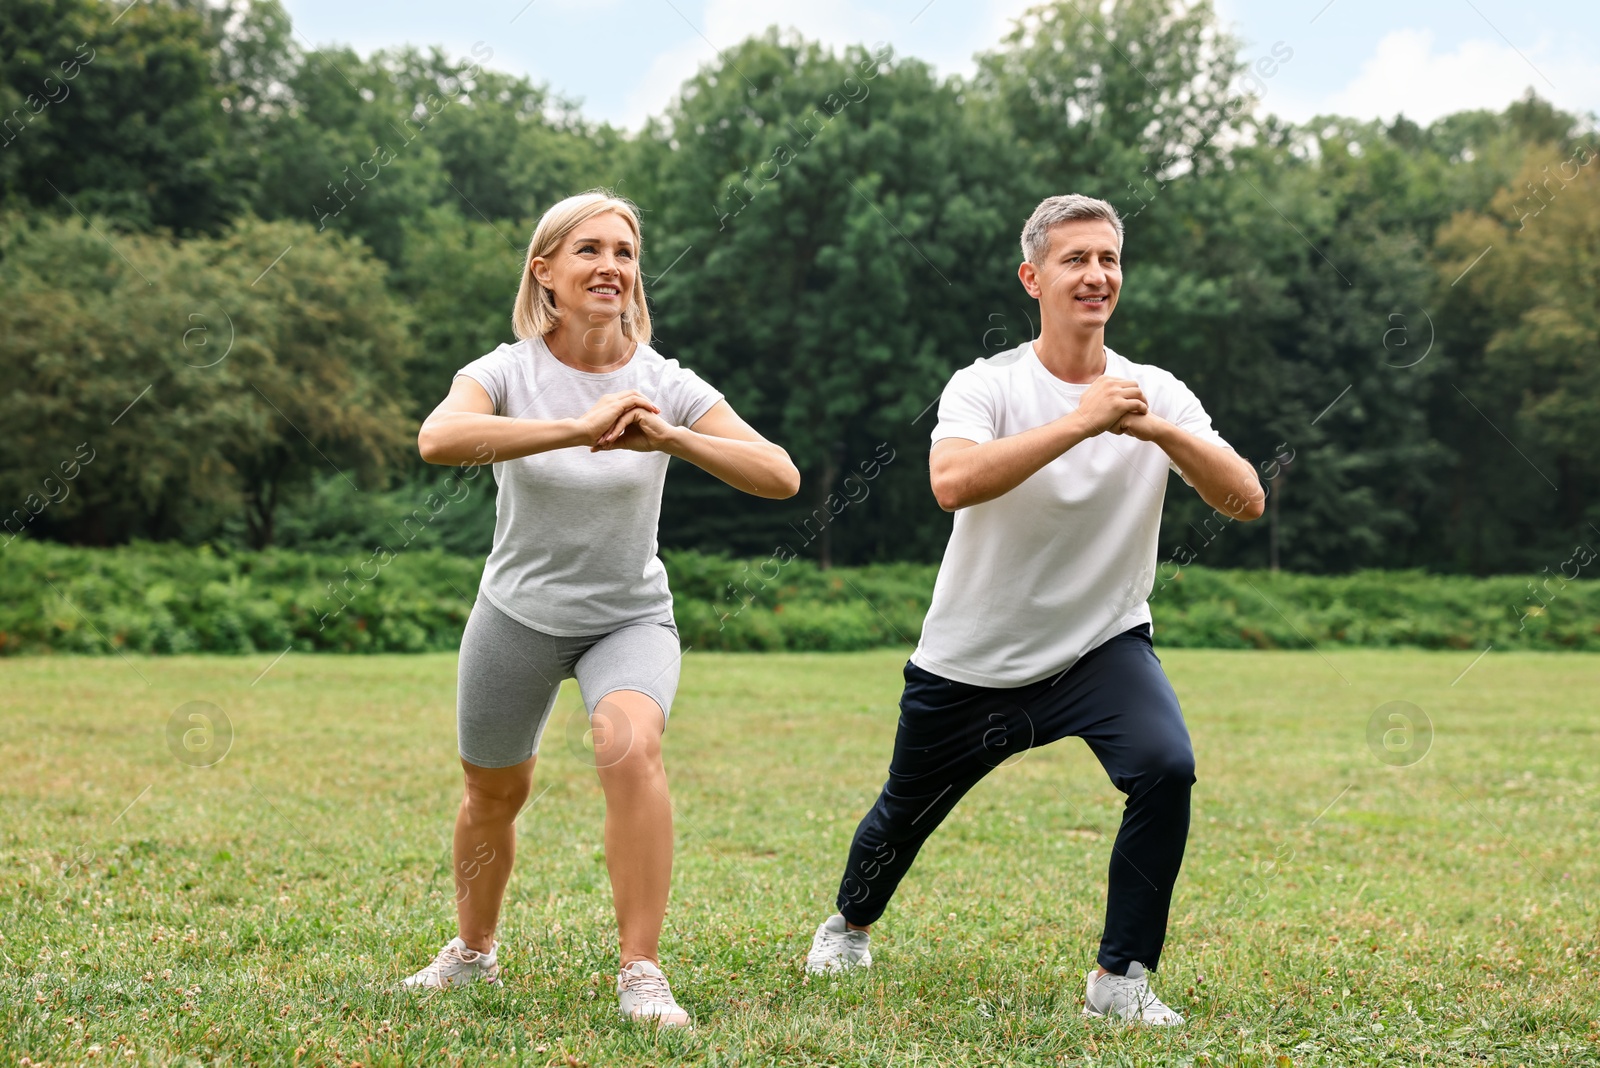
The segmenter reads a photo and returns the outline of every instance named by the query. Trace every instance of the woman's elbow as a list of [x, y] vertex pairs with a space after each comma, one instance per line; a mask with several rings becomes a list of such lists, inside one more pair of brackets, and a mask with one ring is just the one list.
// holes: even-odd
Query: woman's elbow
[[437, 464], [449, 462], [441, 456], [440, 451], [442, 444], [438, 439], [437, 429], [431, 426], [428, 422], [424, 422], [419, 430], [417, 438], [418, 452], [423, 461], [432, 464]]
[[801, 487], [801, 478], [800, 473], [793, 463], [789, 462], [786, 469], [782, 474], [780, 486], [780, 493], [776, 499], [789, 499], [797, 495]]

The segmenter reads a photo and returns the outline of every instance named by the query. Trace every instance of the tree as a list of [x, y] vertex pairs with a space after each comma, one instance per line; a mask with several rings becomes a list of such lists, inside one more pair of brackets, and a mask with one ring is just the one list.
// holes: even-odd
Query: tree
[[[275, 512], [286, 496], [309, 484], [313, 471], [336, 470], [376, 487], [412, 446], [415, 429], [402, 404], [404, 371], [412, 355], [402, 310], [384, 290], [382, 269], [349, 243], [300, 224], [243, 222], [220, 237], [177, 243], [132, 234], [108, 239], [82, 222], [10, 219], [0, 233], [0, 279], [10, 299], [0, 304], [0, 373], [28, 388], [9, 392], [0, 408], [8, 433], [0, 442], [0, 500], [23, 501], [76, 455], [84, 470], [60, 501], [24, 516], [29, 531], [97, 545], [142, 538], [197, 541], [216, 534], [230, 516], [244, 513], [252, 545], [271, 544]], [[80, 444], [93, 456], [82, 462]]]
[[[789, 505], [721, 507], [713, 487], [697, 502], [698, 529], [670, 504], [665, 524], [687, 542], [715, 538], [757, 553], [786, 543], [829, 564], [837, 536], [862, 524], [838, 522], [845, 476], [873, 458], [881, 442], [901, 461], [885, 474], [886, 486], [907, 478], [922, 484], [916, 524], [901, 514], [883, 551], [917, 551], [925, 539], [936, 553], [943, 536], [922, 533], [942, 518], [926, 491], [927, 421], [915, 424], [954, 368], [978, 356], [985, 312], [1009, 306], [1016, 209], [1006, 206], [1009, 169], [997, 138], [969, 122], [958, 81], [937, 82], [926, 65], [853, 46], [840, 55], [770, 32], [730, 50], [688, 82], [665, 120], [647, 130], [657, 167], [646, 185], [645, 270], [663, 346], [724, 391], [735, 408], [789, 450], [807, 478], [801, 498]], [[728, 530], [726, 516], [752, 516], [748, 528]]]
[[1573, 146], [1550, 144], [1530, 154], [1514, 181], [1495, 195], [1486, 212], [1461, 214], [1440, 232], [1441, 276], [1456, 278], [1465, 298], [1483, 309], [1477, 318], [1486, 336], [1480, 369], [1460, 390], [1464, 421], [1478, 420], [1481, 438], [1495, 469], [1504, 472], [1500, 500], [1509, 492], [1522, 507], [1506, 519], [1505, 526], [1517, 534], [1519, 558], [1534, 569], [1562, 558], [1574, 537], [1587, 541], [1595, 536], [1591, 525], [1600, 521], [1600, 360], [1600, 172], [1600, 158], [1592, 142]]
[[0, 199], [13, 208], [30, 205], [64, 216], [101, 215], [135, 229], [165, 228], [180, 234], [215, 232], [235, 208], [219, 167], [225, 134], [224, 116], [211, 78], [215, 41], [204, 5], [194, 0], [159, 0], [122, 9], [88, 0], [14, 0], [0, 10]]

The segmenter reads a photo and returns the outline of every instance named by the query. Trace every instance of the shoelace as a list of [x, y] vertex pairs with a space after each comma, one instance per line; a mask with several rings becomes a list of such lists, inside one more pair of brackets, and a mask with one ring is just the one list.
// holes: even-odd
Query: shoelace
[[1127, 990], [1131, 992], [1134, 1010], [1141, 1015], [1148, 1010], [1156, 1009], [1170, 1013], [1173, 1011], [1158, 998], [1150, 988], [1146, 977], [1131, 979], [1125, 976], [1104, 976], [1100, 981], [1111, 978], [1116, 990]]
[[474, 963], [481, 954], [471, 959], [467, 958], [462, 950], [452, 944], [443, 948], [426, 970], [428, 977], [436, 979], [441, 978], [446, 967], [453, 965], [463, 965]]
[[821, 949], [828, 951], [842, 951], [855, 945], [856, 940], [850, 936], [859, 932], [848, 930], [841, 932], [829, 930], [824, 930]]
[[623, 983], [629, 992], [642, 996], [646, 1001], [667, 1004], [674, 1004], [668, 983], [664, 976], [628, 972]]

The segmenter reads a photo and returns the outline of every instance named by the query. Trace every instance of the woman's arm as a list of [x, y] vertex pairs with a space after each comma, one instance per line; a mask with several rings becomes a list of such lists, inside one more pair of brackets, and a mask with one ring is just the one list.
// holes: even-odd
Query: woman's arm
[[465, 375], [456, 376], [449, 394], [422, 424], [418, 436], [419, 455], [428, 463], [453, 466], [488, 464], [567, 447], [592, 445], [628, 411], [659, 413], [659, 408], [636, 390], [606, 395], [582, 417], [557, 420], [520, 419], [495, 415], [493, 402], [480, 383]]
[[739, 417], [725, 400], [721, 400], [689, 427], [675, 427], [653, 412], [637, 407], [626, 412], [592, 447], [596, 452], [620, 447], [640, 451], [662, 451], [698, 466], [741, 491], [765, 498], [784, 499], [796, 495], [800, 485], [800, 474], [783, 448], [768, 441]]

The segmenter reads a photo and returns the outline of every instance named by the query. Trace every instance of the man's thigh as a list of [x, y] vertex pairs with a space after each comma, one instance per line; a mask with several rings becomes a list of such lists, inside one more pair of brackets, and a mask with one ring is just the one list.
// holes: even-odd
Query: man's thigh
[[1035, 744], [1033, 722], [1026, 707], [1016, 699], [1017, 691], [984, 687], [953, 681], [926, 671], [907, 661], [904, 671], [905, 682], [890, 772], [890, 784], [913, 794], [930, 785], [942, 786], [953, 779], [978, 778]]
[[1187, 764], [1192, 775], [1193, 751], [1176, 695], [1159, 662], [1148, 635], [1142, 626], [1115, 636], [1079, 660], [1060, 677], [1030, 686], [1023, 702], [1035, 745], [1070, 737], [1084, 738], [1118, 788], [1127, 791], [1140, 777], [1150, 772], [1181, 773]]

